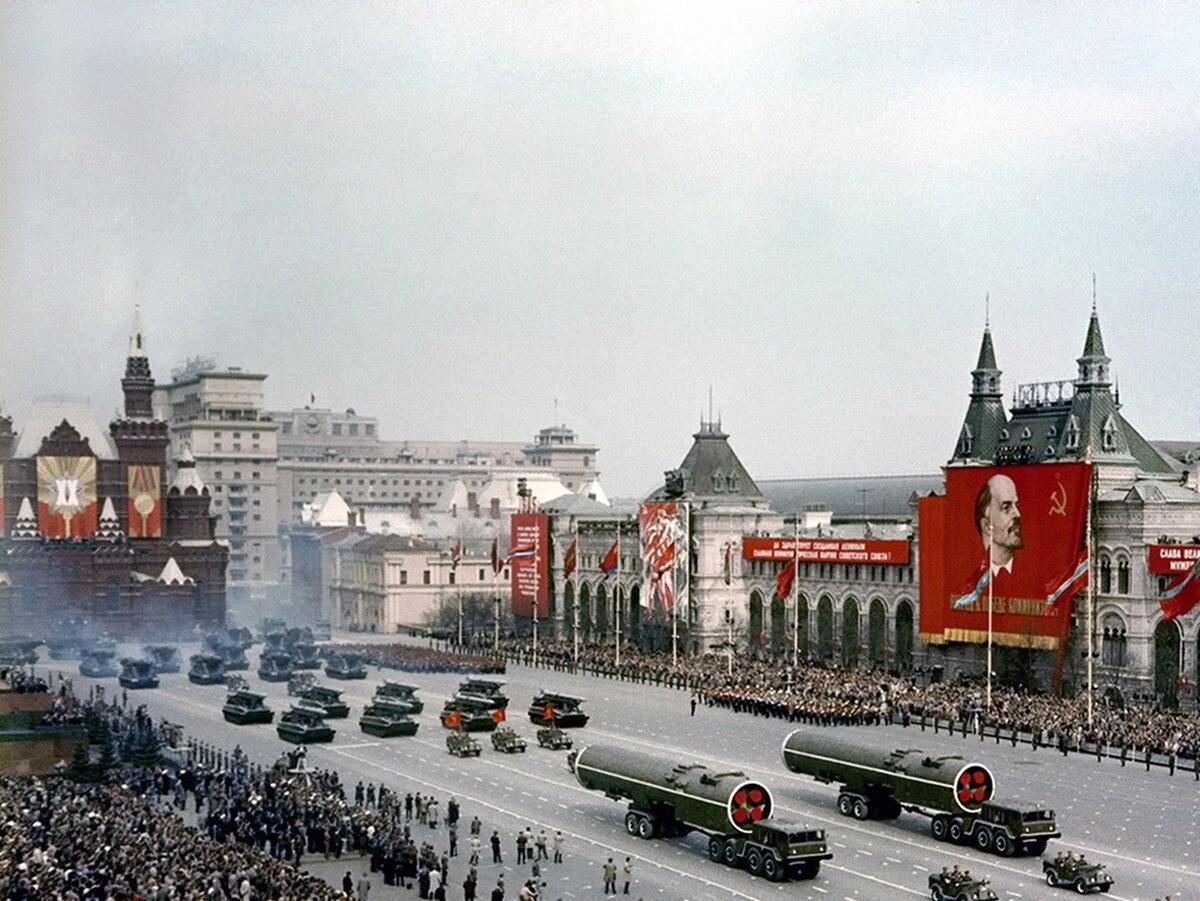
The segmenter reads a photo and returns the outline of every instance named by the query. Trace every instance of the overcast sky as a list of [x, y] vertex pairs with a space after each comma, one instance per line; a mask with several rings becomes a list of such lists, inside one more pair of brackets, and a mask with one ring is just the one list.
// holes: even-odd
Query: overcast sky
[[267, 405], [279, 409], [308, 403], [377, 416], [386, 439], [528, 439], [557, 418], [600, 447], [601, 480], [611, 495], [643, 495], [686, 455], [710, 391], [738, 455], [756, 478], [935, 471], [953, 451], [991, 295], [991, 324], [1006, 397], [1021, 383], [1074, 377], [1097, 278], [1099, 315], [1128, 419], [1149, 438], [1200, 438], [1200, 10], [1196, 3], [500, 3], [8, 3], [0, 4], [0, 406], [21, 425], [39, 394], [87, 395], [106, 421], [116, 408], [133, 304], [140, 303], [156, 378], [194, 354], [267, 374]]

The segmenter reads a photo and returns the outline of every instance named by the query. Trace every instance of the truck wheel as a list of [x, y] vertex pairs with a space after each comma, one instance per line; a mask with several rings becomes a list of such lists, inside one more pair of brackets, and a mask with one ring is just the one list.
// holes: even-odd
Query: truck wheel
[[868, 805], [862, 798], [854, 799], [852, 812], [855, 819], [860, 820], [866, 820], [870, 812]]
[[853, 799], [848, 795], [844, 794], [840, 794], [838, 798], [837, 804], [839, 812], [844, 816], [851, 816], [853, 805]]
[[992, 843], [992, 835], [991, 830], [978, 825], [974, 837], [976, 847], [984, 851], [990, 851]]
[[943, 901], [944, 896], [942, 894], [939, 888], [935, 886], [930, 889], [930, 895], [931, 901]]
[[1058, 876], [1055, 870], [1051, 869], [1046, 871], [1045, 876], [1046, 884], [1051, 887], [1057, 887], [1058, 883]]
[[738, 863], [738, 848], [736, 839], [730, 838], [725, 841], [722, 850], [722, 862], [729, 867], [736, 867]]
[[625, 826], [626, 830], [629, 835], [637, 835], [639, 831], [639, 815], [633, 812], [627, 812], [625, 819]]
[[814, 878], [818, 875], [820, 867], [820, 860], [815, 861], [806, 861], [800, 864], [797, 871], [800, 879], [810, 879]]
[[1040, 855], [1044, 853], [1048, 844], [1048, 839], [1038, 839], [1029, 846], [1031, 854], [1036, 855]]
[[708, 844], [708, 854], [711, 860], [715, 862], [720, 862], [722, 858], [724, 840], [720, 837], [716, 836], [710, 836]]
[[956, 819], [951, 821], [948, 830], [948, 837], [951, 842], [957, 844], [961, 843], [963, 836], [963, 829], [961, 821]]
[[995, 853], [1001, 856], [1011, 856], [1014, 852], [1014, 846], [1012, 842], [1006, 834], [1002, 832], [997, 832], [994, 839], [993, 849]]
[[783, 873], [783, 868], [776, 859], [773, 854], [768, 854], [763, 857], [762, 873], [765, 878], [771, 881], [781, 881]]
[[948, 817], [939, 814], [934, 816], [931, 822], [931, 834], [934, 839], [940, 841], [945, 841], [949, 825], [948, 821]]
[[763, 865], [763, 854], [758, 848], [749, 848], [745, 855], [745, 865], [747, 870], [752, 874], [757, 876], [761, 874]]
[[656, 831], [654, 821], [649, 817], [643, 816], [639, 819], [637, 831], [640, 837], [647, 840], [653, 838]]

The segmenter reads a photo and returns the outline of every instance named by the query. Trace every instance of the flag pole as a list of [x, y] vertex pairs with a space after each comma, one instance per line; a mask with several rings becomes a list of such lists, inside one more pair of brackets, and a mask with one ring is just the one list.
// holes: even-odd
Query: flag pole
[[[731, 584], [727, 586], [727, 606], [726, 611], [727, 633], [727, 675], [732, 678], [733, 660], [733, 635], [732, 626], [733, 590]], [[726, 548], [728, 554], [731, 543], [727, 541]]]
[[617, 550], [617, 578], [613, 590], [613, 599], [615, 619], [615, 666], [620, 668], [621, 634], [621, 601], [620, 597], [621, 563], [621, 524], [618, 519], [616, 530], [617, 534], [616, 538]]
[[987, 632], [987, 656], [986, 704], [985, 708], [987, 715], [991, 716], [992, 706], [992, 665], [993, 643], [993, 590], [994, 580], [992, 573], [994, 557], [993, 527], [989, 518], [987, 531], [988, 537], [988, 609]]
[[[457, 598], [458, 618], [457, 641], [460, 648], [463, 646], [463, 634], [464, 616], [462, 592], [462, 586], [458, 583], [456, 578], [456, 590]], [[458, 546], [460, 555], [462, 554], [463, 544], [463, 532], [461, 523], [460, 522], [459, 533], [459, 539]]]
[[575, 564], [573, 569], [574, 581], [573, 624], [573, 662], [577, 667], [579, 655], [579, 607], [580, 603], [579, 586], [580, 550], [578, 546], [579, 535], [578, 518], [574, 523]]
[[[1094, 703], [1093, 686], [1094, 646], [1094, 590], [1091, 569], [1093, 555], [1092, 544], [1094, 537], [1092, 522], [1096, 484], [1094, 467], [1089, 473], [1089, 487], [1085, 542], [1088, 556], [1088, 574], [1086, 599], [1087, 611], [1086, 619], [1087, 639], [1087, 660], [1086, 671], [1087, 685], [1086, 704], [1087, 722], [1089, 729], [1093, 727]], [[1090, 466], [1090, 446], [1086, 458]]]
[[798, 603], [798, 513], [794, 521], [794, 549], [793, 564], [794, 568], [792, 592], [793, 614], [794, 618], [793, 630], [792, 665], [794, 670], [798, 669], [798, 657], [800, 613]]

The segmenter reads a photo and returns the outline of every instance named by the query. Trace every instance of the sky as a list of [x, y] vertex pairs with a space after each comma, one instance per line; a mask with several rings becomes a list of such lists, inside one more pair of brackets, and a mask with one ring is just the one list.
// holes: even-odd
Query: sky
[[191, 355], [265, 374], [268, 408], [316, 405], [377, 417], [385, 439], [529, 441], [541, 427], [563, 422], [598, 449], [602, 483], [610, 496], [644, 496], [684, 457], [709, 403], [754, 478], [935, 472], [953, 452], [988, 316], [1006, 397], [1021, 383], [1074, 378], [1094, 298], [1127, 418], [1149, 439], [1200, 439], [1200, 8], [1193, 3], [578, 3], [6, 2], [0, 8], [0, 406], [20, 427], [35, 399], [56, 393], [89, 398], [106, 422], [116, 410], [134, 304], [140, 305], [153, 372], [160, 381]]

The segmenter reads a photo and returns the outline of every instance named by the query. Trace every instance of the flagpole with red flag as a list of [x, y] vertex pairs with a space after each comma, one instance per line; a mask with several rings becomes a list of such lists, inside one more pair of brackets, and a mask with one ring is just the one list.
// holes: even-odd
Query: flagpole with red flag
[[[793, 578], [792, 602], [794, 619], [793, 628], [793, 648], [792, 661], [793, 669], [798, 669], [799, 626], [800, 622], [800, 613], [798, 603], [798, 579]], [[794, 546], [793, 565], [798, 571], [798, 538], [799, 514], [797, 513], [794, 522]]]
[[491, 551], [491, 560], [493, 572], [493, 589], [495, 605], [494, 640], [494, 650], [499, 652], [501, 602], [498, 589], [498, 578], [501, 567], [499, 562], [498, 543], [498, 535], [493, 540]]
[[613, 597], [615, 620], [615, 667], [620, 668], [621, 632], [621, 616], [620, 589], [621, 567], [621, 524], [619, 520], [616, 527], [617, 535], [616, 540], [617, 556], [616, 581], [613, 591]]
[[578, 543], [579, 539], [578, 520], [576, 519], [574, 526], [574, 539], [572, 546], [574, 553], [572, 558], [574, 579], [573, 618], [573, 663], [578, 667], [579, 649], [579, 554]]
[[[1087, 557], [1087, 592], [1086, 596], [1087, 612], [1087, 664], [1086, 669], [1087, 687], [1086, 706], [1088, 727], [1092, 729], [1094, 710], [1094, 680], [1093, 676], [1094, 658], [1094, 635], [1095, 631], [1094, 612], [1094, 590], [1091, 569], [1093, 533], [1093, 526], [1092, 522], [1094, 505], [1092, 502], [1096, 492], [1096, 472], [1093, 466], [1089, 472], [1089, 487], [1085, 526], [1085, 545]], [[1085, 460], [1090, 467], [1090, 443]]]

